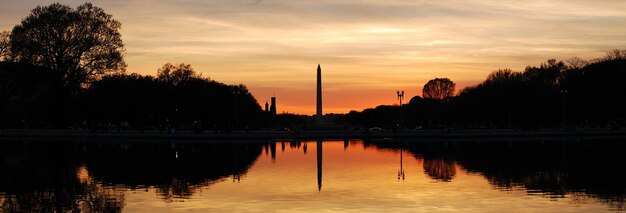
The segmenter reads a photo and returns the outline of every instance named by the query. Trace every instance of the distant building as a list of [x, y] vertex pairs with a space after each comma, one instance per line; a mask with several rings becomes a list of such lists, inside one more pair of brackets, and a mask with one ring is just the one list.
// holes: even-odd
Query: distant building
[[274, 115], [278, 114], [276, 112], [276, 97], [271, 97], [271, 102], [270, 109], [269, 109], [271, 114]]
[[265, 107], [265, 112], [269, 112], [269, 105], [267, 101], [266, 100]]

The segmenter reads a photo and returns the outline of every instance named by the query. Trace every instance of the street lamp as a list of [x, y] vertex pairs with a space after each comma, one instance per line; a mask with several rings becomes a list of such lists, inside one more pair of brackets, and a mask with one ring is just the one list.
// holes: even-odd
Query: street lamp
[[402, 90], [403, 91], [398, 90], [397, 92], [397, 96], [400, 103], [400, 106], [402, 106], [402, 102], [404, 97], [404, 91]]
[[400, 150], [400, 169], [398, 171], [397, 178], [399, 182], [400, 180], [401, 178], [403, 182], [405, 179], [405, 173], [403, 169], [403, 148], [401, 145]]
[[400, 125], [402, 122], [402, 103], [404, 96], [404, 91], [402, 90], [403, 91], [398, 90], [397, 93], [397, 97], [399, 101], [399, 120], [396, 126], [397, 130], [400, 131]]

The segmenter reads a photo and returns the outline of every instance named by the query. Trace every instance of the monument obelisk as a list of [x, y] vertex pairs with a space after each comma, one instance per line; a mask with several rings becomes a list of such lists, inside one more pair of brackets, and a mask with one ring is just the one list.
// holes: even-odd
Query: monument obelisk
[[316, 111], [316, 115], [318, 122], [322, 122], [322, 115], [323, 117], [322, 108], [322, 93], [321, 74], [321, 68], [319, 64], [318, 63], [317, 70], [317, 98]]

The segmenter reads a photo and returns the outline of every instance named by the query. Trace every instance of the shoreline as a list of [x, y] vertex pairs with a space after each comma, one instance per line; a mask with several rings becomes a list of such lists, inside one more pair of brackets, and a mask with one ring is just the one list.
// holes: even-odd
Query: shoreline
[[394, 132], [375, 132], [347, 131], [320, 131], [298, 132], [250, 131], [251, 132], [235, 131], [231, 133], [194, 133], [190, 131], [182, 131], [175, 134], [161, 133], [157, 131], [125, 131], [91, 132], [87, 130], [21, 130], [13, 129], [0, 131], [0, 139], [68, 139], [91, 140], [144, 140], [195, 141], [199, 142], [224, 141], [285, 140], [344, 140], [348, 139], [381, 140], [432, 141], [501, 141], [524, 140], [551, 140], [574, 139], [626, 139], [626, 129], [613, 130], [605, 128], [599, 129], [582, 129], [576, 130], [554, 129], [531, 131], [522, 131], [506, 129], [496, 130], [455, 130], [447, 133], [441, 130], [425, 130]]

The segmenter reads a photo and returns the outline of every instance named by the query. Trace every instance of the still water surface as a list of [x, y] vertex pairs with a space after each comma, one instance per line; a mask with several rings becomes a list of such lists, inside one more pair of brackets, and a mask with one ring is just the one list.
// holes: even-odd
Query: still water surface
[[588, 212], [623, 211], [626, 196], [625, 141], [606, 140], [602, 141], [480, 142], [340, 141], [273, 141], [208, 143], [160, 142], [62, 141], [47, 141], [3, 140], [0, 144], [0, 194], [1, 212], [42, 212], [65, 211], [100, 212], [237, 212], [253, 211], [316, 212], [325, 211], [354, 212]]

